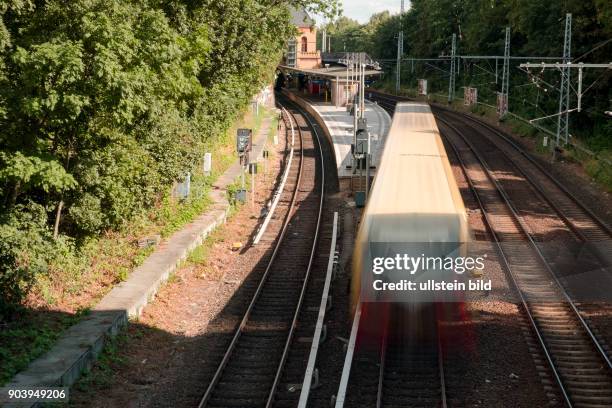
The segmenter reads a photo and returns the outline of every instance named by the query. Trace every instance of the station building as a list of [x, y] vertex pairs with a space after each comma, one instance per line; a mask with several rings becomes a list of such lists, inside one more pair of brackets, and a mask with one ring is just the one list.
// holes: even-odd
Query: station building
[[301, 69], [312, 69], [321, 67], [322, 62], [321, 53], [317, 48], [317, 36], [316, 23], [304, 9], [291, 8], [292, 22], [298, 30], [296, 37], [288, 42], [284, 65], [292, 68]]
[[[287, 80], [284, 86], [288, 88], [292, 88], [302, 93], [321, 97], [337, 106], [346, 106], [351, 104], [358, 89], [358, 84], [353, 75], [349, 75], [345, 61], [348, 54], [344, 53], [328, 54], [329, 61], [323, 62], [321, 51], [317, 49], [317, 32], [315, 20], [302, 8], [291, 7], [291, 14], [292, 22], [297, 30], [296, 36], [288, 41], [284, 57], [279, 67], [279, 71]], [[366, 73], [368, 77], [381, 75], [382, 71], [369, 69]]]

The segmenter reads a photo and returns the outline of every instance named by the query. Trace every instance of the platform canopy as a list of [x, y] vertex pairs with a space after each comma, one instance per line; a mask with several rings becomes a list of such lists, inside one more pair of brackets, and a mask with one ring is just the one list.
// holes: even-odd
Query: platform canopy
[[[316, 78], [333, 79], [338, 79], [347, 80], [347, 71], [346, 67], [340, 67], [336, 66], [327, 68], [307, 69], [300, 69], [292, 67], [280, 65], [279, 68], [282, 71], [286, 73], [290, 72], [295, 73], [301, 73], [305, 75]], [[384, 71], [374, 70], [365, 70], [365, 76], [375, 76], [382, 75]], [[349, 72], [349, 77], [351, 75]]]

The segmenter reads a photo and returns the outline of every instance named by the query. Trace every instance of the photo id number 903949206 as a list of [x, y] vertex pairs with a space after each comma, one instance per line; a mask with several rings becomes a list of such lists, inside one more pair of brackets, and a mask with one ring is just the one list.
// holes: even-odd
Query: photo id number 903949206
[[9, 407], [11, 403], [24, 402], [68, 402], [69, 396], [69, 387], [25, 387], [21, 388], [7, 387], [2, 387], [0, 394], [0, 405], [5, 407], [4, 403]]

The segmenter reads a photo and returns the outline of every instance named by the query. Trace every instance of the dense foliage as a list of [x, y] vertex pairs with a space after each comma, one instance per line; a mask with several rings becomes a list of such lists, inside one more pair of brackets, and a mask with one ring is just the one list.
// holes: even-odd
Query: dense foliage
[[[511, 56], [548, 56], [557, 57], [563, 55], [563, 44], [565, 13], [573, 13], [572, 56], [575, 62], [609, 62], [612, 49], [612, 8], [607, 0], [569, 0], [561, 2], [550, 0], [411, 0], [409, 10], [401, 16], [384, 13], [374, 15], [368, 23], [363, 25], [343, 17], [327, 27], [332, 36], [332, 51], [366, 51], [383, 62], [388, 79], [393, 82], [397, 49], [397, 34], [401, 26], [404, 32], [404, 57], [433, 58], [450, 54], [452, 33], [456, 33], [458, 38], [457, 53], [461, 55], [503, 55], [505, 27], [511, 26]], [[609, 70], [585, 70], [584, 90], [591, 85], [583, 100], [584, 111], [571, 113], [571, 133], [581, 137], [595, 150], [612, 149], [612, 122], [604, 116], [604, 112], [611, 110], [612, 88], [612, 76]], [[513, 60], [511, 66], [510, 110], [530, 118], [539, 117], [555, 113], [558, 108], [559, 71], [554, 70], [531, 70], [530, 75], [518, 68], [520, 61]], [[497, 82], [495, 76], [495, 61], [464, 61], [460, 64], [457, 82], [457, 96], [462, 96], [461, 86], [478, 86], [479, 99], [495, 105], [495, 92], [501, 90], [501, 60], [499, 64]], [[448, 88], [448, 62], [429, 62], [403, 63], [402, 86], [416, 89], [417, 78], [428, 78], [430, 91], [445, 93]], [[552, 130], [556, 124], [556, 118], [538, 122]], [[577, 88], [577, 71], [573, 70], [572, 76], [574, 91]], [[572, 107], [576, 106], [575, 91], [572, 97]]]
[[11, 306], [19, 303], [38, 273], [44, 273], [49, 256], [67, 251], [76, 251], [81, 240], [105, 230], [125, 227], [131, 218], [151, 206], [168, 188], [201, 160], [204, 146], [223, 132], [263, 84], [270, 81], [286, 40], [293, 34], [288, 6], [302, 6], [317, 12], [334, 13], [337, 7], [334, 1], [275, 0], [4, 0], [0, 6], [0, 316], [7, 316]]

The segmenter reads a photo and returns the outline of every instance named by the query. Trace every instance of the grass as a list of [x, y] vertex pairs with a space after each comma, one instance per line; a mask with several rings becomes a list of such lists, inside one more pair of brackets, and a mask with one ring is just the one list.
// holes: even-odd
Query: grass
[[[132, 325], [132, 329], [113, 338], [108, 339], [92, 370], [81, 378], [74, 387], [80, 391], [93, 394], [98, 390], [107, 388], [113, 384], [114, 372], [126, 364], [126, 360], [121, 350], [125, 348], [131, 339], [142, 337], [143, 329]], [[186, 260], [179, 267], [196, 266], [201, 270], [200, 274], [201, 278], [208, 273], [207, 266], [207, 260], [213, 247], [217, 243], [225, 241], [224, 228], [223, 225], [210, 234], [203, 243], [190, 252]], [[240, 188], [241, 180], [237, 180], [227, 187], [229, 200], [231, 204], [228, 218], [237, 212], [241, 205], [234, 198], [234, 192]], [[259, 129], [265, 115], [271, 116], [271, 131], [275, 131], [277, 124], [277, 117], [267, 110], [254, 124], [254, 132]], [[166, 285], [180, 282], [181, 278], [176, 274], [172, 274], [167, 281]], [[51, 408], [63, 408], [70, 405], [62, 403], [45, 405]], [[247, 174], [245, 185], [249, 186], [249, 175]], [[232, 158], [225, 167], [232, 163]], [[211, 177], [216, 178], [213, 173]]]
[[78, 390], [86, 392], [93, 389], [104, 389], [109, 387], [113, 382], [115, 370], [126, 364], [126, 358], [122, 355], [121, 350], [125, 348], [131, 335], [124, 332], [117, 335], [118, 336], [108, 338], [105, 342], [104, 346], [96, 361], [92, 370], [84, 375], [75, 385]]
[[[10, 380], [16, 373], [25, 369], [30, 362], [50, 349], [65, 330], [79, 321], [85, 311], [92, 307], [118, 283], [127, 280], [132, 270], [142, 264], [155, 248], [137, 248], [136, 239], [153, 235], [170, 236], [204, 212], [211, 204], [209, 193], [214, 182], [236, 159], [234, 137], [237, 127], [252, 127], [255, 135], [260, 128], [266, 116], [274, 118], [276, 114], [267, 109], [260, 109], [259, 116], [247, 111], [221, 138], [207, 146], [206, 151], [213, 152], [212, 174], [206, 177], [199, 168], [194, 171], [191, 182], [191, 197], [183, 201], [175, 199], [169, 191], [149, 212], [131, 221], [122, 231], [110, 232], [84, 243], [77, 251], [58, 254], [55, 264], [51, 265], [49, 276], [41, 276], [36, 283], [19, 320], [0, 328], [0, 386]], [[235, 188], [235, 183], [227, 189], [230, 196]], [[230, 209], [230, 216], [236, 210]]]
[[0, 332], [0, 383], [4, 384], [10, 380], [15, 373], [25, 369], [31, 360], [33, 355], [40, 355], [49, 349], [59, 337], [62, 332], [88, 313], [88, 309], [84, 309], [74, 314], [56, 314], [53, 319], [46, 319], [39, 314], [32, 314], [28, 312], [20, 319], [5, 326]]

